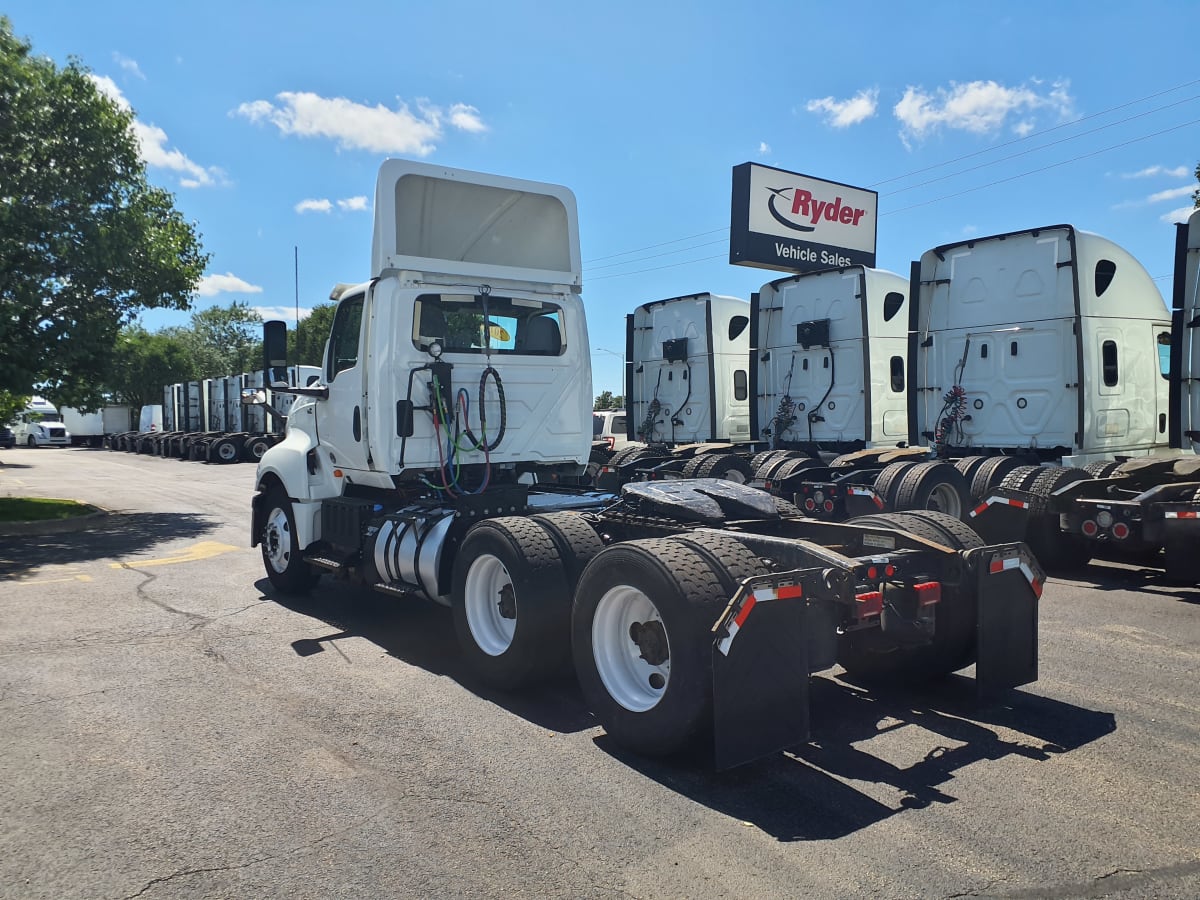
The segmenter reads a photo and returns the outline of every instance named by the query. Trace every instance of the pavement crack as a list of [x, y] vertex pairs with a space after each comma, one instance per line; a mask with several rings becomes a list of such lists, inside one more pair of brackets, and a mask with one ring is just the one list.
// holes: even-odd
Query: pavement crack
[[265, 856], [244, 863], [221, 866], [203, 867], [183, 870], [155, 878], [146, 883], [141, 890], [125, 896], [122, 900], [131, 900], [144, 894], [151, 889], [157, 886], [180, 878], [198, 874], [232, 871], [249, 867], [270, 860], [272, 856]]
[[1151, 869], [1139, 869], [1119, 867], [1083, 882], [1025, 888], [993, 894], [987, 892], [1001, 880], [994, 881], [974, 891], [951, 895], [945, 899], [980, 896], [1000, 898], [1004, 900], [1097, 900], [1117, 892], [1126, 891], [1156, 882], [1168, 881], [1200, 874], [1200, 858]]
[[203, 616], [174, 607], [149, 595], [147, 591], [148, 586], [159, 578], [156, 574], [139, 569], [135, 566], [122, 562], [122, 568], [135, 572], [143, 576], [144, 580], [136, 586], [136, 593], [139, 598], [169, 613], [183, 617], [188, 620], [189, 627], [193, 629], [203, 627], [213, 621], [212, 617]]

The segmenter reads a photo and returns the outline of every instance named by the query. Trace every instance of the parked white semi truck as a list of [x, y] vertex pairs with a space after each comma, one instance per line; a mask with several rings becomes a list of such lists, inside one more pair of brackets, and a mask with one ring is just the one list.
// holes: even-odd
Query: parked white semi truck
[[[283, 323], [266, 323], [264, 345], [271, 390], [296, 394], [284, 440], [264, 453], [258, 467], [250, 533], [276, 591], [307, 592], [324, 572], [399, 598], [424, 598], [450, 606], [463, 655], [488, 686], [512, 690], [559, 671], [572, 657], [585, 701], [614, 740], [640, 753], [665, 754], [711, 738], [717, 767], [735, 765], [807, 739], [809, 673], [840, 663], [850, 671], [896, 681], [954, 671], [973, 663], [982, 690], [1004, 689], [1036, 679], [1039, 567], [1022, 543], [985, 546], [969, 528], [936, 513], [878, 516], [863, 524], [833, 525], [802, 520], [761, 490], [707, 478], [626, 485], [618, 496], [546, 483], [584, 468], [590, 450], [591, 382], [574, 196], [563, 187], [389, 159], [378, 173], [370, 280], [340, 290], [320, 384], [291, 388], [283, 377], [286, 343]], [[250, 391], [249, 402], [264, 402], [265, 391]]]
[[40, 447], [65, 447], [71, 445], [71, 435], [63, 422], [57, 407], [42, 397], [35, 396], [30, 398], [24, 409], [16, 418], [12, 424], [12, 429], [17, 446]]
[[80, 446], [101, 447], [106, 436], [130, 431], [131, 413], [129, 406], [118, 404], [106, 404], [98, 410], [86, 413], [71, 407], [61, 407], [59, 411], [63, 423], [69, 433], [72, 446]]

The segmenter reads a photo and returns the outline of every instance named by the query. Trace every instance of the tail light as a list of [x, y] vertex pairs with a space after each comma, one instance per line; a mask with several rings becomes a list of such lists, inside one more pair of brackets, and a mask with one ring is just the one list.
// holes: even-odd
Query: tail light
[[1118, 522], [1112, 526], [1112, 533], [1115, 538], [1119, 540], [1123, 540], [1129, 537], [1131, 531], [1128, 525], [1123, 522]]
[[1096, 521], [1089, 519], [1083, 522], [1081, 526], [1081, 530], [1084, 535], [1089, 538], [1094, 537], [1099, 533], [1099, 527]]

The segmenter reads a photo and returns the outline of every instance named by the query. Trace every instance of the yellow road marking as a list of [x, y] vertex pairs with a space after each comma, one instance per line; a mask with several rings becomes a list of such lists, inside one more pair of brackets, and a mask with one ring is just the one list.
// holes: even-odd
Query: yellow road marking
[[57, 583], [63, 583], [76, 581], [81, 582], [90, 582], [94, 579], [87, 575], [76, 575], [68, 577], [45, 579], [16, 579], [12, 583], [18, 585], [39, 585]]
[[149, 560], [137, 560], [126, 562], [111, 563], [110, 568], [118, 569], [123, 568], [139, 568], [160, 566], [204, 560], [226, 553], [237, 550], [241, 548], [219, 542], [205, 541], [194, 545], [179, 555]]

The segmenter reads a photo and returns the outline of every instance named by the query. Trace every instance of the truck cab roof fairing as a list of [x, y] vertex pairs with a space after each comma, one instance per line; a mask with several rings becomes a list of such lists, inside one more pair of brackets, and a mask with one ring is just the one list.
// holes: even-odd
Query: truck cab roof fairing
[[388, 270], [407, 270], [472, 277], [504, 277], [516, 281], [563, 285], [579, 291], [582, 279], [574, 193], [565, 187], [402, 160], [386, 160], [377, 179], [371, 270], [374, 277]]

